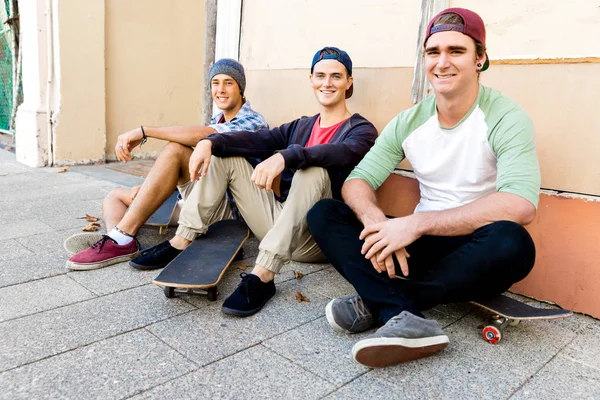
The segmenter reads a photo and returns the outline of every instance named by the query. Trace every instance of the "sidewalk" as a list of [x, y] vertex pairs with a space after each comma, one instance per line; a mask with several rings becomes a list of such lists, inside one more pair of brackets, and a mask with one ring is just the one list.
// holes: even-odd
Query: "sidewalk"
[[[249, 399], [600, 399], [600, 321], [581, 315], [554, 321], [524, 321], [518, 326], [507, 329], [499, 345], [490, 345], [481, 338], [478, 326], [486, 322], [486, 314], [468, 304], [442, 306], [425, 313], [441, 322], [451, 344], [439, 355], [385, 369], [372, 370], [353, 362], [350, 351], [353, 344], [365, 334], [349, 335], [334, 333], [324, 317], [324, 307], [330, 299], [352, 293], [352, 289], [329, 264], [289, 263], [276, 280], [278, 292], [260, 314], [242, 319], [225, 316], [220, 311], [221, 303], [236, 287], [241, 269], [252, 263], [258, 251], [255, 238], [245, 244], [245, 259], [233, 265], [220, 286], [221, 295], [215, 303], [202, 296], [186, 296], [168, 300], [151, 281], [160, 271], [140, 272], [124, 263], [98, 270], [69, 272], [64, 265], [68, 257], [62, 246], [64, 239], [80, 231], [86, 221], [78, 218], [88, 214], [100, 217], [102, 199], [116, 184], [133, 185], [142, 179], [100, 166], [72, 167], [60, 174], [57, 168], [31, 169], [16, 162], [13, 153], [0, 150], [0, 399], [115, 399], [210, 398]], [[157, 229], [143, 228], [139, 239], [145, 248], [172, 236], [173, 230], [160, 237]], [[295, 294], [298, 290], [311, 301], [298, 303]], [[305, 274], [301, 280], [294, 279], [294, 270]]]

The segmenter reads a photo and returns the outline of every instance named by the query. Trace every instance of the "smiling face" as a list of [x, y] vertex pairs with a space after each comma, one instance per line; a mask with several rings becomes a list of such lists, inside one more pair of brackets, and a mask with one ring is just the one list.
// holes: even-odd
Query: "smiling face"
[[476, 54], [476, 48], [474, 40], [468, 36], [456, 31], [444, 31], [431, 35], [427, 41], [424, 54], [427, 77], [433, 88], [436, 95], [451, 98], [460, 96], [471, 90], [478, 90], [478, 69], [477, 64], [485, 62], [485, 55], [478, 58]]
[[353, 78], [349, 76], [345, 66], [337, 60], [329, 59], [324, 59], [314, 65], [313, 72], [310, 76], [310, 81], [318, 102], [323, 106], [328, 107], [333, 107], [345, 101], [346, 92], [352, 84]]
[[211, 81], [211, 86], [212, 96], [218, 108], [225, 113], [228, 111], [233, 111], [237, 112], [242, 105], [243, 104], [242, 97], [239, 86], [235, 80], [231, 76], [224, 74], [216, 74]]

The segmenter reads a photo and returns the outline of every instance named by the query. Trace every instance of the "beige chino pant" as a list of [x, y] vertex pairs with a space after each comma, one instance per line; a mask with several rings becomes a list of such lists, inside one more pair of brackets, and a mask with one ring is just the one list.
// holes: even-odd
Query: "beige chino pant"
[[225, 189], [230, 189], [240, 212], [251, 231], [261, 241], [256, 263], [275, 273], [279, 272], [284, 263], [291, 260], [305, 262], [324, 261], [324, 257], [308, 231], [306, 215], [309, 210], [318, 200], [332, 196], [330, 179], [325, 169], [316, 167], [295, 171], [288, 197], [284, 203], [277, 201], [273, 192], [268, 192], [257, 187], [250, 179], [253, 172], [252, 166], [243, 157], [234, 157], [222, 158], [213, 156], [206, 176], [197, 181], [183, 205], [176, 234], [192, 242], [200, 234], [204, 234], [211, 224], [231, 215]]

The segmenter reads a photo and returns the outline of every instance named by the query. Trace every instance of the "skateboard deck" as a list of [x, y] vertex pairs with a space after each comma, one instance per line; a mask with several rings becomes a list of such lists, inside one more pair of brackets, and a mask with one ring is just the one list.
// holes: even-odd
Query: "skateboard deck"
[[179, 193], [176, 189], [172, 195], [168, 198], [163, 203], [149, 218], [144, 225], [155, 226], [159, 227], [159, 233], [162, 234], [165, 232], [174, 213], [176, 208], [179, 195]]
[[199, 289], [206, 292], [209, 300], [214, 301], [218, 295], [217, 286], [231, 263], [236, 259], [241, 259], [243, 252], [242, 246], [249, 237], [250, 231], [242, 221], [236, 220], [224, 220], [215, 223], [210, 226], [206, 234], [200, 237], [168, 264], [162, 272], [153, 280], [154, 284], [164, 287], [164, 292], [167, 297], [174, 297], [176, 289], [185, 289], [189, 292], [195, 293]]
[[502, 336], [502, 331], [507, 325], [516, 326], [520, 320], [543, 320], [563, 318], [571, 316], [572, 312], [568, 310], [560, 309], [546, 309], [534, 307], [517, 300], [504, 295], [500, 295], [492, 298], [480, 301], [472, 301], [471, 303], [484, 309], [492, 313], [489, 324], [483, 327], [482, 334], [483, 338], [490, 343], [495, 344], [501, 340]]

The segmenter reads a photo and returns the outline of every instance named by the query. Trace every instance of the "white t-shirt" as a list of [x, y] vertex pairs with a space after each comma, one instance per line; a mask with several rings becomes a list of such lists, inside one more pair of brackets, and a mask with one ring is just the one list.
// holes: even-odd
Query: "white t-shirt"
[[435, 97], [431, 96], [413, 107], [398, 114], [385, 128], [370, 151], [346, 180], [358, 178], [365, 180], [372, 188], [377, 189], [405, 156], [412, 166], [420, 187], [421, 197], [415, 211], [440, 211], [465, 205], [495, 191], [513, 193], [528, 200], [537, 207], [539, 199], [540, 173], [535, 147], [535, 139], [532, 122], [528, 116], [515, 102], [493, 89], [480, 85], [477, 99], [471, 109], [457, 125], [451, 128], [444, 128], [439, 125]]

